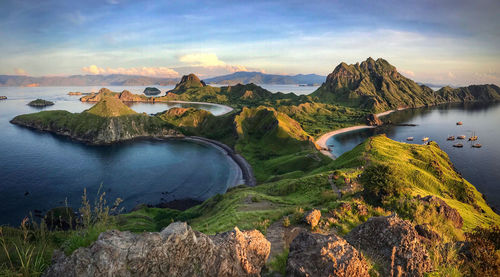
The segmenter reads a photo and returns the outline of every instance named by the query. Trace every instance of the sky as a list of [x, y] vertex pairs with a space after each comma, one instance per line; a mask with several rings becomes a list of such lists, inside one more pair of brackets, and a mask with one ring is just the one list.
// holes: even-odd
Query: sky
[[328, 74], [341, 62], [352, 63], [361, 62], [369, 57], [386, 59], [404, 75], [416, 81], [427, 83], [458, 85], [493, 83], [500, 86], [500, 0], [477, 0], [473, 1], [455, 0], [411, 1], [405, 0], [293, 1], [190, 1], [90, 0], [84, 1], [22, 0], [0, 0], [0, 75], [59, 76], [82, 74], [125, 74], [161, 77], [177, 77], [192, 72], [203, 78], [241, 71], [257, 71], [274, 74]]

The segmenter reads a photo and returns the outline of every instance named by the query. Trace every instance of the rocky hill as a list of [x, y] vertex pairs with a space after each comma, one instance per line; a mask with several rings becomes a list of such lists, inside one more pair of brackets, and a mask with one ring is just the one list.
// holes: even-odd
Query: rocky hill
[[374, 111], [384, 111], [399, 108], [414, 107], [418, 107], [450, 102], [479, 101], [495, 101], [499, 99], [498, 87], [493, 85], [477, 86], [455, 89], [445, 88], [437, 92], [424, 85], [420, 85], [400, 74], [396, 68], [383, 59], [376, 59], [368, 58], [367, 60], [360, 63], [348, 65], [344, 63], [339, 64], [332, 73], [328, 75], [326, 81], [311, 96], [317, 101], [328, 103], [333, 103]]
[[173, 126], [155, 117], [151, 117], [144, 114], [139, 114], [132, 110], [117, 98], [110, 96], [104, 96], [100, 101], [91, 108], [81, 113], [72, 113], [65, 111], [58, 110], [54, 111], [43, 111], [38, 113], [21, 115], [11, 120], [11, 123], [72, 138], [76, 140], [91, 144], [107, 144], [144, 137], [168, 137], [181, 135]]
[[248, 72], [237, 72], [230, 74], [206, 79], [205, 81], [208, 83], [229, 85], [244, 84], [248, 84], [252, 83], [257, 84], [293, 84], [297, 85], [302, 84], [321, 84], [324, 80], [326, 76], [322, 76], [314, 74], [283, 75], [271, 74], [267, 74], [259, 72]]

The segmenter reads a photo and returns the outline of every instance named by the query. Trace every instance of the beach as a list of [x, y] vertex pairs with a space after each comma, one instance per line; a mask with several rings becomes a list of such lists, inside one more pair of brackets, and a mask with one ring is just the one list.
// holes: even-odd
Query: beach
[[[354, 126], [343, 128], [329, 132], [323, 135], [317, 139], [315, 143], [320, 147], [320, 152], [325, 155], [333, 159], [337, 159], [336, 158], [329, 150], [326, 150], [330, 148], [326, 145], [326, 143], [330, 137], [343, 133], [344, 133], [356, 130], [370, 128], [374, 128], [378, 126], [360, 125], [356, 125], [358, 126]], [[399, 110], [404, 110], [402, 109], [399, 109], [395, 110], [390, 110], [376, 114], [377, 117], [382, 117]]]

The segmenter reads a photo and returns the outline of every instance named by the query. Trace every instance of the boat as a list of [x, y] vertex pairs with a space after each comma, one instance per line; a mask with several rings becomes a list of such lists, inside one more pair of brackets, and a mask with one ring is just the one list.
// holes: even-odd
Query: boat
[[481, 144], [477, 143], [475, 144], [473, 144], [472, 147], [475, 148], [480, 148], [483, 146]]
[[409, 141], [413, 141], [414, 139], [414, 137], [409, 137], [405, 140]]
[[464, 122], [460, 121], [455, 124], [457, 125], [463, 125], [463, 123]]
[[454, 136], [450, 136], [446, 139], [449, 141], [451, 141], [455, 140], [455, 137]]
[[465, 135], [464, 135], [457, 136], [457, 139], [462, 139], [462, 140], [466, 138], [466, 136]]
[[475, 133], [473, 133], [473, 135], [471, 137], [470, 136], [468, 140], [471, 141], [476, 141], [478, 138], [479, 137], [475, 135]]
[[429, 139], [429, 137], [425, 137], [421, 140], [424, 141], [428, 141]]
[[462, 148], [463, 146], [463, 144], [459, 143], [455, 144], [453, 144], [453, 147]]

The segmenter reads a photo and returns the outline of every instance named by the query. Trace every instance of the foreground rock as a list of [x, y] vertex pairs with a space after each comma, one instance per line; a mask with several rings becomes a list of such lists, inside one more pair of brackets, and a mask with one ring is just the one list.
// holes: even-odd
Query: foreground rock
[[458, 228], [462, 228], [463, 224], [463, 219], [457, 210], [451, 207], [443, 200], [435, 196], [429, 195], [428, 196], [420, 198], [418, 199], [421, 201], [425, 203], [434, 208], [438, 215], [442, 216], [453, 224], [454, 227]]
[[306, 214], [304, 218], [305, 222], [313, 228], [317, 226], [321, 218], [321, 211], [315, 209], [307, 213]]
[[36, 100], [30, 102], [28, 105], [34, 107], [44, 107], [54, 105], [54, 103], [53, 102], [41, 99], [36, 99]]
[[101, 234], [98, 240], [89, 247], [76, 250], [71, 256], [67, 257], [61, 253], [55, 254], [53, 265], [45, 272], [44, 276], [166, 276], [260, 276], [260, 272], [269, 254], [270, 244], [259, 231], [241, 231], [236, 228], [232, 231], [212, 236], [208, 236], [193, 230], [185, 223], [176, 222], [171, 224], [159, 233], [152, 233], [134, 234], [129, 232], [109, 231]]
[[287, 263], [287, 276], [366, 276], [370, 276], [368, 272], [368, 264], [361, 254], [345, 240], [336, 235], [328, 235], [314, 234], [307, 232], [302, 232], [291, 242], [289, 255]]
[[369, 219], [364, 223], [355, 228], [346, 236], [346, 240], [359, 250], [363, 251], [371, 258], [382, 266], [383, 276], [421, 276], [433, 269], [429, 255], [424, 246], [424, 242], [410, 222], [399, 218], [395, 214], [387, 217], [373, 217]]
[[154, 87], [146, 87], [143, 93], [148, 96], [157, 95], [161, 94], [161, 91], [158, 89]]

